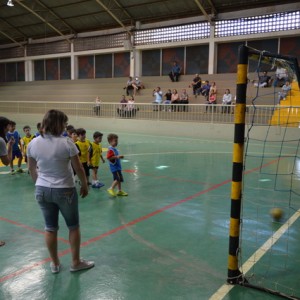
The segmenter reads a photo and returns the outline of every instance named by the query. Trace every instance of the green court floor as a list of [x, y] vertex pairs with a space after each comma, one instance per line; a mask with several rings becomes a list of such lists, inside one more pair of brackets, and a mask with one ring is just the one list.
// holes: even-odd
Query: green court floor
[[[0, 210], [1, 240], [5, 240], [6, 245], [0, 248], [0, 300], [17, 299], [61, 299], [154, 300], [185, 299], [189, 300], [210, 299], [218, 299], [214, 295], [218, 289], [226, 283], [227, 273], [228, 239], [230, 208], [230, 184], [232, 164], [232, 143], [227, 141], [205, 140], [180, 137], [175, 138], [124, 133], [119, 133], [119, 151], [126, 156], [122, 164], [125, 178], [124, 190], [129, 193], [129, 197], [111, 199], [106, 191], [112, 180], [107, 164], [100, 166], [99, 176], [106, 186], [99, 190], [91, 189], [87, 198], [80, 200], [80, 212], [82, 236], [82, 257], [96, 261], [94, 269], [75, 274], [69, 273], [70, 251], [66, 226], [60, 218], [59, 247], [62, 271], [54, 276], [49, 269], [49, 255], [44, 244], [42, 216], [34, 199], [34, 186], [28, 174], [17, 174], [13, 176], [7, 174], [8, 167], [0, 167]], [[244, 206], [249, 212], [249, 220], [254, 220], [245, 223], [246, 234], [244, 256], [245, 260], [257, 250], [250, 241], [254, 241], [258, 249], [281, 225], [273, 223], [268, 216], [257, 218], [258, 213], [253, 203], [272, 194], [265, 187], [258, 190], [250, 189], [254, 201]], [[235, 287], [223, 295], [225, 299], [280, 299], [279, 297], [240, 287]], [[263, 181], [257, 182], [262, 178], [256, 168], [261, 164], [257, 159], [251, 158], [247, 167], [252, 171], [247, 175], [254, 186], [262, 187]], [[289, 238], [295, 241], [288, 253], [300, 259], [299, 231], [289, 229]], [[292, 272], [276, 274], [276, 276], [286, 277], [291, 286], [299, 284], [299, 269]], [[264, 211], [268, 211], [271, 202], [264, 206]], [[257, 230], [263, 233], [258, 236], [253, 233]], [[108, 147], [104, 136], [103, 147]], [[88, 131], [87, 136], [92, 137], [92, 131]], [[299, 226], [298, 219], [293, 226]]]

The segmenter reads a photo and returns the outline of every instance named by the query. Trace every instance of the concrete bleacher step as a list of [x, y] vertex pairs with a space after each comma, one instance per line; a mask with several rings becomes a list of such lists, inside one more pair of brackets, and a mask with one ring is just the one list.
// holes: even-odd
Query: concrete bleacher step
[[[49, 102], [53, 101], [76, 102], [93, 102], [96, 96], [99, 96], [103, 102], [119, 102], [121, 97], [126, 92], [123, 88], [126, 84], [128, 78], [122, 77], [118, 78], [78, 79], [74, 80], [19, 82], [0, 83], [0, 101], [42, 101]], [[206, 101], [203, 96], [194, 97], [192, 94], [192, 89], [188, 87], [192, 81], [194, 75], [182, 75], [179, 82], [171, 82], [168, 76], [148, 76], [140, 77], [141, 81], [145, 84], [146, 88], [140, 91], [137, 95], [135, 99], [137, 103], [149, 103], [153, 101], [152, 93], [155, 87], [160, 86], [165, 93], [168, 89], [176, 89], [180, 93], [184, 87], [190, 96], [190, 103], [195, 104], [202, 104]], [[236, 93], [236, 73], [230, 74], [217, 74], [211, 75], [205, 74], [201, 74], [202, 80], [216, 81], [218, 91], [218, 103], [221, 103], [222, 96], [228, 87], [234, 97]], [[266, 95], [261, 97], [259, 104], [265, 104], [274, 105], [274, 95]], [[249, 83], [248, 88], [247, 103], [249, 104], [257, 91]]]

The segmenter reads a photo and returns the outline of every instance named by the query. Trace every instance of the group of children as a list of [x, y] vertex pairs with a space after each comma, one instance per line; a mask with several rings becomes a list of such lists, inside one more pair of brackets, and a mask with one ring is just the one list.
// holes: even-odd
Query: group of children
[[[14, 141], [12, 153], [12, 159], [10, 163], [10, 173], [11, 175], [15, 175], [17, 173], [23, 173], [24, 171], [21, 167], [23, 156], [25, 159], [26, 164], [27, 162], [27, 158], [26, 153], [27, 147], [31, 140], [40, 134], [38, 132], [34, 135], [31, 134], [31, 130], [30, 126], [27, 125], [23, 127], [23, 131], [25, 135], [22, 139], [19, 133], [16, 129], [16, 124], [14, 121], [10, 121], [9, 126], [9, 131], [8, 131], [6, 136], [8, 141], [9, 140], [13, 139]], [[13, 161], [16, 157], [18, 159], [17, 164], [17, 168], [15, 171], [14, 168]], [[37, 127], [40, 127], [41, 125], [42, 124], [38, 123]]]
[[[100, 164], [100, 160], [105, 163], [102, 153], [102, 145], [101, 145], [103, 134], [96, 130], [93, 135], [93, 142], [90, 142], [86, 137], [86, 130], [82, 128], [75, 129], [73, 125], [68, 125], [63, 135], [72, 139], [79, 151], [79, 158], [85, 172], [88, 183], [93, 188], [100, 188], [105, 185], [98, 180], [98, 171]], [[41, 122], [37, 124], [37, 132], [33, 135], [31, 132], [31, 128], [27, 125], [23, 127], [24, 135], [22, 138], [16, 128], [16, 123], [12, 120], [9, 125], [9, 131], [7, 134], [7, 140], [14, 139], [12, 158], [10, 165], [12, 175], [18, 173], [22, 173], [25, 171], [20, 167], [24, 156], [26, 164], [27, 162], [26, 149], [31, 140], [42, 134]], [[123, 181], [122, 169], [120, 160], [124, 158], [124, 156], [119, 154], [117, 149], [118, 141], [118, 136], [115, 134], [109, 134], [107, 138], [109, 145], [107, 154], [107, 158], [113, 177], [113, 183], [107, 191], [111, 196], [127, 196], [128, 194], [121, 189], [121, 184]], [[13, 159], [18, 158], [17, 168], [16, 171], [14, 170]], [[90, 170], [92, 170], [92, 182], [89, 181], [90, 174]], [[117, 186], [118, 191], [114, 192]]]

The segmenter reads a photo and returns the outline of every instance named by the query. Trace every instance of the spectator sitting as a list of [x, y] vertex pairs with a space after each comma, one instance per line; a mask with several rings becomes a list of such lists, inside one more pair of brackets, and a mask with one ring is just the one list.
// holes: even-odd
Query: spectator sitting
[[222, 103], [223, 105], [222, 109], [222, 113], [230, 113], [230, 108], [232, 100], [232, 96], [229, 89], [226, 89], [222, 99]]
[[161, 87], [157, 87], [157, 88], [153, 90], [153, 97], [155, 97], [155, 100], [153, 101], [154, 105], [155, 103], [156, 105], [153, 109], [153, 111], [158, 111], [158, 107], [157, 105], [160, 105], [162, 102], [163, 93], [160, 88]]
[[189, 87], [192, 87], [193, 91], [193, 95], [197, 96], [198, 92], [199, 94], [199, 90], [201, 87], [201, 77], [197, 74], [195, 74], [195, 76]]
[[137, 87], [137, 90], [144, 89], [145, 89], [145, 88], [144, 84], [140, 81], [138, 77], [136, 77], [134, 82]]
[[259, 76], [259, 80], [258, 82], [254, 82], [254, 86], [257, 87], [269, 87], [271, 83], [271, 77], [267, 75], [267, 72], [265, 71], [264, 70], [263, 75]]
[[[168, 107], [171, 103], [172, 93], [170, 89], [168, 89], [167, 93], [164, 94], [164, 97], [167, 99], [162, 103], [165, 104], [163, 111], [167, 111], [167, 106], [168, 104]], [[171, 110], [171, 108], [168, 109], [170, 112]]]
[[172, 107], [172, 111], [176, 111], [178, 108], [178, 106], [173, 104], [179, 104], [180, 102], [179, 95], [176, 89], [173, 89], [173, 92], [171, 98], [171, 104], [175, 106]]
[[286, 100], [287, 95], [288, 95], [291, 90], [291, 86], [289, 81], [286, 81], [285, 85], [282, 86], [282, 89], [280, 93], [279, 91], [278, 102], [279, 104], [281, 100]]
[[181, 94], [180, 97], [180, 101], [179, 103], [184, 105], [181, 107], [181, 111], [187, 111], [187, 106], [185, 105], [189, 103], [189, 97], [186, 91], [186, 89], [183, 89]]
[[122, 95], [122, 99], [121, 97], [119, 108], [117, 108], [118, 115], [121, 117], [124, 117], [126, 114], [127, 105], [128, 101], [126, 99], [125, 95]]
[[209, 93], [211, 86], [212, 85], [210, 85], [208, 80], [206, 80], [204, 85], [199, 89], [200, 93], [205, 97], [206, 103], [208, 100]]
[[176, 61], [174, 61], [173, 66], [170, 73], [169, 72], [169, 76], [172, 82], [176, 81], [177, 82], [178, 82], [181, 71], [181, 69], [179, 65], [178, 65]]
[[283, 86], [286, 81], [287, 79], [288, 81], [288, 74], [286, 69], [281, 67], [277, 67], [275, 75], [274, 86], [275, 87], [279, 86]]
[[137, 87], [135, 83], [135, 82], [132, 77], [129, 77], [129, 80], [127, 82], [126, 87], [123, 88], [126, 90], [126, 95], [129, 96], [129, 94], [132, 94], [132, 89], [133, 91], [133, 96], [135, 96], [136, 95]]

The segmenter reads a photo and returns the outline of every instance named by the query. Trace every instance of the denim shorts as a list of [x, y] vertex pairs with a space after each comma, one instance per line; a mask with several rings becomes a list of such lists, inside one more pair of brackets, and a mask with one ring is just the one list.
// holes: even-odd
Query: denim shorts
[[45, 222], [45, 231], [57, 231], [59, 228], [58, 222], [59, 218], [59, 211], [60, 211], [65, 220], [66, 224], [70, 230], [75, 229], [79, 227], [78, 195], [76, 189], [77, 188], [51, 188], [39, 186], [36, 186], [35, 197], [42, 211]]

